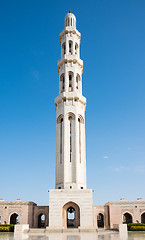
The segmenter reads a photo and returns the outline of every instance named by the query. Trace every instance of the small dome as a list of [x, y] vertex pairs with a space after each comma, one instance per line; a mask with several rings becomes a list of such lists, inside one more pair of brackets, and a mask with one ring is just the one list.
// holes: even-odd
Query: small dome
[[75, 15], [70, 12], [65, 16], [65, 27], [71, 27], [76, 28], [76, 19]]

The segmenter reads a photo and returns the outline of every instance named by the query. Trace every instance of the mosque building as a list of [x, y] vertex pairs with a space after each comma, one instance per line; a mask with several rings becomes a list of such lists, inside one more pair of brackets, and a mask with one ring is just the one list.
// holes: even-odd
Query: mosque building
[[0, 198], [0, 224], [18, 224], [29, 224], [30, 228], [36, 228], [47, 227], [48, 231], [70, 228], [77, 228], [81, 231], [88, 229], [96, 230], [98, 228], [116, 228], [119, 223], [140, 222], [145, 223], [145, 201], [140, 198], [135, 201], [128, 201], [124, 199], [120, 199], [120, 201], [108, 202], [102, 206], [94, 206], [93, 203], [92, 189], [87, 189], [86, 180], [86, 157], [85, 134], [85, 121], [86, 99], [82, 94], [82, 84], [83, 62], [80, 58], [80, 52], [81, 34], [76, 28], [76, 17], [70, 12], [65, 16], [64, 29], [60, 34], [61, 56], [60, 60], [58, 62], [59, 86], [59, 95], [55, 98], [56, 120], [56, 162], [55, 189], [49, 189], [49, 206], [37, 206], [37, 204], [33, 202], [24, 202], [19, 199], [15, 201], [7, 202]]

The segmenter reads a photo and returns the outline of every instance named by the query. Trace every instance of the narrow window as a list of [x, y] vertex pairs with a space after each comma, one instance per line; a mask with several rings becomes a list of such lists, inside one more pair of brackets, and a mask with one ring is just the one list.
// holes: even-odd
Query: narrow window
[[71, 19], [71, 27], [72, 25], [72, 17]]
[[63, 74], [62, 81], [62, 91], [64, 91], [65, 85], [65, 81], [64, 76]]
[[63, 73], [60, 78], [60, 91], [63, 92], [65, 91], [65, 77]]
[[64, 49], [64, 54], [66, 54], [66, 49], [65, 42], [63, 47]]
[[81, 75], [77, 74], [76, 79], [76, 89], [79, 89], [79, 86], [80, 76]]
[[76, 80], [76, 89], [78, 89], [78, 75], [77, 73]]
[[69, 42], [69, 53], [72, 53], [71, 48], [72, 50], [72, 44], [73, 43]]
[[70, 125], [70, 163], [72, 160], [72, 117], [69, 117]]
[[0, 225], [1, 223], [1, 215], [0, 217]]
[[72, 85], [72, 76], [73, 75], [69, 74], [69, 86], [71, 89]]
[[80, 119], [78, 119], [79, 125], [79, 150], [80, 162], [81, 164], [81, 123]]
[[78, 44], [76, 42], [75, 47], [75, 54], [77, 54], [78, 50]]
[[62, 129], [63, 125], [62, 127], [63, 123], [63, 119], [62, 117], [60, 124], [60, 165], [62, 162]]
[[68, 27], [70, 24], [70, 19], [68, 17]]
[[62, 45], [62, 55], [66, 54], [66, 46], [65, 41]]

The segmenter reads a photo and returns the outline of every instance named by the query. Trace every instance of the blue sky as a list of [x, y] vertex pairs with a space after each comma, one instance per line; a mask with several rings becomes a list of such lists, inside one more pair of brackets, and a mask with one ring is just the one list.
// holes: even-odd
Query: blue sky
[[56, 125], [55, 116], [54, 99], [58, 94], [58, 84], [57, 61], [60, 57], [60, 48], [59, 33], [64, 29], [64, 18], [70, 8], [77, 17], [77, 29], [82, 33], [81, 44], [81, 58], [84, 62], [83, 85], [83, 95], [87, 98], [86, 123], [87, 169], [87, 187], [93, 189], [94, 204], [103, 204], [108, 201], [117, 200], [123, 197], [130, 200], [134, 200], [138, 197], [145, 198], [144, 184], [145, 180], [145, 0], [109, 0], [60, 0], [49, 1], [45, 0], [1, 0], [0, 6], [0, 115], [0, 197], [8, 201], [20, 198], [25, 201], [33, 201], [41, 205], [48, 205], [49, 194], [47, 190], [55, 187], [55, 129]]

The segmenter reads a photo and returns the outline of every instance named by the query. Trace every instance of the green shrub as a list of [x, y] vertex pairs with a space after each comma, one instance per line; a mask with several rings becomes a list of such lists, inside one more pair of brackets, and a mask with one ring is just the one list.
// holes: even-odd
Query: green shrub
[[3, 225], [0, 225], [0, 232], [14, 232], [14, 225], [12, 224], [7, 224]]
[[128, 225], [127, 223], [128, 231], [145, 231], [145, 224], [141, 223], [129, 223]]

